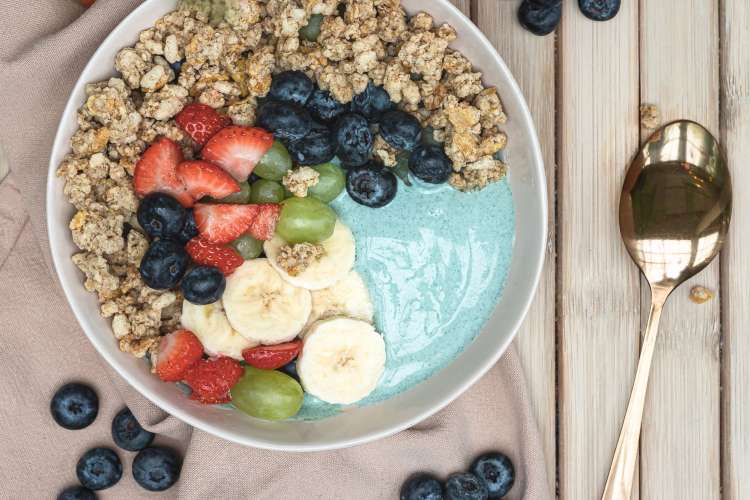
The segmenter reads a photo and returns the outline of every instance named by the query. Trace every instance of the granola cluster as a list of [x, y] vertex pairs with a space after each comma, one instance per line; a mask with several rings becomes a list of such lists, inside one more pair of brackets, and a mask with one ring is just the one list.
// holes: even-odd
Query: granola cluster
[[309, 243], [299, 243], [294, 245], [289, 244], [282, 247], [276, 259], [279, 266], [287, 272], [291, 276], [297, 276], [309, 267], [313, 263], [320, 259], [325, 253], [325, 249], [321, 245]]
[[[80, 250], [72, 259], [85, 275], [85, 287], [98, 295], [103, 317], [112, 318], [113, 330], [122, 350], [140, 357], [155, 350], [160, 335], [179, 326], [182, 299], [177, 292], [151, 290], [140, 277], [138, 267], [148, 243], [135, 218], [138, 205], [132, 182], [135, 165], [144, 149], [161, 135], [180, 144], [186, 159], [194, 158], [193, 144], [173, 120], [186, 104], [196, 101], [220, 110], [239, 125], [254, 125], [258, 100], [268, 93], [274, 73], [300, 69], [342, 103], [350, 102], [355, 95], [364, 91], [369, 81], [383, 86], [395, 103], [418, 118], [436, 140], [443, 142], [455, 169], [449, 183], [461, 190], [479, 189], [502, 178], [507, 167], [496, 157], [507, 141], [502, 127], [506, 120], [496, 89], [483, 87], [481, 75], [462, 54], [448, 47], [457, 35], [449, 25], [437, 26], [426, 12], [408, 18], [398, 0], [184, 0], [178, 9], [157, 20], [152, 28], [141, 31], [137, 44], [120, 50], [113, 63], [120, 76], [86, 86], [86, 100], [78, 112], [78, 128], [71, 140], [71, 149], [56, 173], [65, 180], [64, 194], [77, 211], [70, 223], [73, 241]], [[282, 252], [285, 269], [299, 272], [320, 255], [320, 247], [295, 245]], [[318, 172], [306, 167], [289, 172], [283, 184], [298, 197], [317, 182]], [[373, 154], [389, 167], [397, 164], [397, 152], [377, 135]], [[314, 15], [323, 15], [319, 38], [313, 42], [301, 37], [299, 31]]]

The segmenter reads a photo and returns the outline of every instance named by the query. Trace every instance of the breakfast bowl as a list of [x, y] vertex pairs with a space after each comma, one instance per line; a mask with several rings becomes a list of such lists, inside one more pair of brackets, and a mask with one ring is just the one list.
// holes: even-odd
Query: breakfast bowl
[[[444, 345], [450, 359], [431, 364], [431, 357], [439, 356], [440, 346], [430, 346], [431, 352], [419, 352], [420, 339], [387, 351], [392, 358], [408, 347], [410, 360], [399, 375], [389, 374], [390, 390], [376, 391], [366, 404], [325, 408], [306, 417], [273, 422], [252, 417], [225, 405], [203, 405], [185, 397], [184, 387], [162, 381], [153, 374], [149, 363], [120, 350], [110, 320], [101, 316], [96, 296], [84, 287], [81, 271], [70, 258], [78, 252], [69, 227], [76, 211], [63, 194], [65, 183], [56, 172], [70, 150], [70, 144], [78, 126], [76, 113], [86, 100], [86, 85], [115, 76], [114, 60], [120, 50], [137, 42], [140, 32], [177, 7], [177, 1], [146, 0], [120, 23], [95, 52], [74, 87], [62, 117], [51, 154], [47, 191], [47, 220], [52, 256], [63, 290], [80, 325], [97, 350], [128, 383], [160, 408], [193, 426], [227, 440], [248, 446], [287, 451], [313, 451], [342, 448], [372, 441], [411, 427], [450, 403], [473, 384], [499, 359], [512, 341], [530, 305], [541, 273], [546, 246], [547, 204], [544, 171], [538, 139], [524, 97], [505, 63], [479, 29], [447, 0], [430, 1], [429, 12], [437, 24], [448, 23], [458, 35], [449, 46], [462, 52], [483, 76], [483, 85], [497, 88], [507, 120], [502, 127], [510, 139], [499, 157], [510, 166], [501, 191], [487, 191], [483, 199], [501, 192], [507, 206], [503, 213], [485, 213], [468, 199], [448, 208], [420, 206], [424, 213], [415, 216], [409, 207], [395, 204], [401, 212], [373, 209], [365, 217], [359, 208], [343, 209], [353, 224], [360, 216], [377, 224], [400, 226], [419, 232], [420, 217], [426, 216], [454, 222], [422, 231], [436, 246], [426, 260], [468, 267], [472, 294], [464, 296], [459, 293], [466, 284], [452, 282], [448, 276], [431, 283], [433, 290], [404, 284], [414, 283], [415, 272], [389, 274], [387, 265], [370, 274], [374, 252], [386, 251], [385, 260], [389, 260], [387, 243], [379, 246], [372, 242], [392, 242], [398, 239], [387, 233], [357, 245], [358, 267], [370, 288], [387, 287], [416, 307], [402, 309], [408, 313], [397, 320], [388, 316], [401, 307], [384, 293], [374, 292], [376, 326], [388, 325], [390, 338], [398, 339], [400, 323], [414, 328], [440, 327], [430, 309], [419, 304], [428, 294], [433, 302], [454, 301], [476, 313], [476, 317], [450, 318], [451, 332], [459, 332], [465, 342]], [[442, 244], [451, 242], [452, 232], [462, 230], [475, 244], [465, 245], [466, 255], [455, 264], [438, 251]], [[440, 188], [414, 180], [414, 192], [428, 197]], [[409, 16], [418, 13], [424, 4], [417, 0], [403, 0], [402, 4]], [[466, 213], [465, 219], [454, 218], [452, 211]], [[502, 252], [486, 252], [496, 243]], [[425, 272], [434, 273], [434, 265], [428, 264]], [[485, 232], [485, 238], [472, 239], [479, 232]], [[336, 201], [337, 207], [346, 207], [348, 202]], [[491, 198], [484, 207], [498, 205]], [[456, 308], [453, 317], [463, 312]], [[498, 254], [498, 259], [486, 258]]]

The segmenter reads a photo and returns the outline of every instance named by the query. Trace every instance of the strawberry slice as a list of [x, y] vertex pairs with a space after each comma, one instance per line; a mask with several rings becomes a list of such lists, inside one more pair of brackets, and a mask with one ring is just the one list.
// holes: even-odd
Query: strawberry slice
[[274, 137], [263, 129], [239, 126], [230, 126], [221, 130], [208, 141], [202, 151], [203, 158], [219, 165], [232, 175], [239, 182], [245, 181], [263, 156], [272, 147]]
[[186, 251], [197, 264], [209, 266], [218, 268], [226, 277], [232, 273], [235, 269], [243, 264], [244, 260], [234, 249], [226, 246], [213, 244], [199, 237], [190, 240], [185, 247]]
[[191, 399], [198, 401], [204, 404], [217, 404], [231, 402], [230, 389], [239, 381], [245, 370], [236, 360], [226, 357], [219, 357], [210, 359], [201, 360], [185, 374], [185, 381], [192, 389]]
[[203, 204], [199, 203], [194, 206], [194, 216], [200, 236], [209, 242], [219, 245], [229, 243], [249, 230], [258, 213], [258, 205], [228, 204]]
[[302, 349], [303, 344], [301, 340], [297, 340], [291, 342], [275, 345], [254, 347], [243, 350], [242, 355], [245, 361], [252, 366], [261, 369], [274, 370], [282, 367], [290, 362], [298, 356]]
[[205, 196], [210, 196], [216, 199], [220, 199], [240, 191], [240, 186], [228, 173], [218, 166], [205, 161], [187, 161], [180, 163], [177, 167], [177, 176], [183, 183], [187, 191], [193, 199], [198, 200]]
[[276, 226], [280, 216], [281, 206], [277, 204], [268, 203], [270, 204], [257, 204], [258, 212], [249, 229], [248, 232], [253, 238], [264, 241], [272, 239], [274, 235]]
[[201, 360], [203, 353], [203, 348], [201, 343], [197, 337], [191, 332], [187, 330], [179, 330], [163, 336], [160, 342], [155, 370], [160, 379], [166, 381], [177, 381], [181, 380], [187, 371], [193, 366]]
[[179, 127], [191, 137], [194, 141], [202, 146], [206, 144], [212, 136], [232, 123], [229, 117], [221, 115], [208, 105], [197, 103], [191, 103], [184, 107], [182, 111], [176, 116], [175, 120]]
[[173, 141], [163, 136], [145, 151], [137, 163], [134, 172], [134, 189], [139, 198], [155, 192], [159, 192], [173, 196], [183, 207], [189, 207], [193, 205], [194, 201], [177, 175], [176, 171], [177, 167], [183, 160], [182, 152], [179, 146]]

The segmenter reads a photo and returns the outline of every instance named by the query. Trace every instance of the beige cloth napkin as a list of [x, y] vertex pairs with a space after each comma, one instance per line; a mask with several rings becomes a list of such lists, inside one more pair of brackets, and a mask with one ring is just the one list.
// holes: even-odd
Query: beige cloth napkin
[[[517, 483], [508, 499], [543, 500], [551, 498], [538, 432], [531, 414], [521, 367], [513, 349], [472, 389], [440, 413], [409, 430], [371, 444], [334, 452], [303, 454], [272, 452], [238, 446], [194, 429], [161, 411], [142, 397], [102, 362], [73, 318], [53, 272], [47, 246], [44, 207], [44, 193], [48, 159], [57, 123], [74, 81], [99, 43], [139, 1], [135, 0], [100, 0], [87, 12], [71, 0], [0, 0], [0, 140], [8, 156], [11, 173], [0, 185], [0, 486], [0, 499], [52, 498], [65, 486], [75, 483], [75, 463], [83, 451], [97, 445], [113, 446], [108, 430], [114, 413], [127, 404], [148, 428], [160, 434], [156, 442], [176, 447], [185, 455], [181, 478], [177, 485], [163, 494], [148, 494], [136, 485], [129, 470], [133, 454], [118, 450], [126, 468], [121, 483], [99, 494], [103, 499], [164, 498], [199, 499], [395, 499], [402, 481], [413, 472], [425, 470], [444, 475], [466, 469], [474, 456], [486, 450], [501, 450], [510, 455], [517, 468]], [[51, 395], [60, 384], [73, 380], [85, 381], [96, 387], [101, 399], [100, 415], [92, 426], [82, 431], [67, 431], [55, 425], [48, 412]]]

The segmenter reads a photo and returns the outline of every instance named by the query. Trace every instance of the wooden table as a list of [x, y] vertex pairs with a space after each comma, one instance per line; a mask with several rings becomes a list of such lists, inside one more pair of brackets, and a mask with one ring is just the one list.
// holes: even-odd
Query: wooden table
[[[643, 424], [640, 458], [633, 499], [750, 500], [750, 294], [742, 279], [750, 277], [750, 235], [750, 152], [750, 0], [622, 0], [622, 10], [612, 22], [595, 23], [582, 16], [575, 0], [563, 0], [563, 19], [556, 35], [539, 38], [522, 30], [515, 19], [519, 0], [454, 0], [491, 39], [522, 87], [536, 123], [546, 164], [551, 212], [548, 257], [537, 298], [516, 343], [524, 360], [536, 414], [543, 434], [550, 478], [562, 500], [600, 499], [625, 410], [638, 358], [641, 330], [648, 312], [648, 288], [620, 242], [616, 211], [625, 168], [647, 133], [639, 124], [639, 103], [654, 103], [660, 108], [663, 122], [685, 117], [702, 123], [723, 142], [733, 174], [735, 194], [731, 238], [720, 259], [672, 295], [662, 319]], [[699, 306], [688, 299], [692, 284], [703, 284], [716, 292], [716, 299]]]

